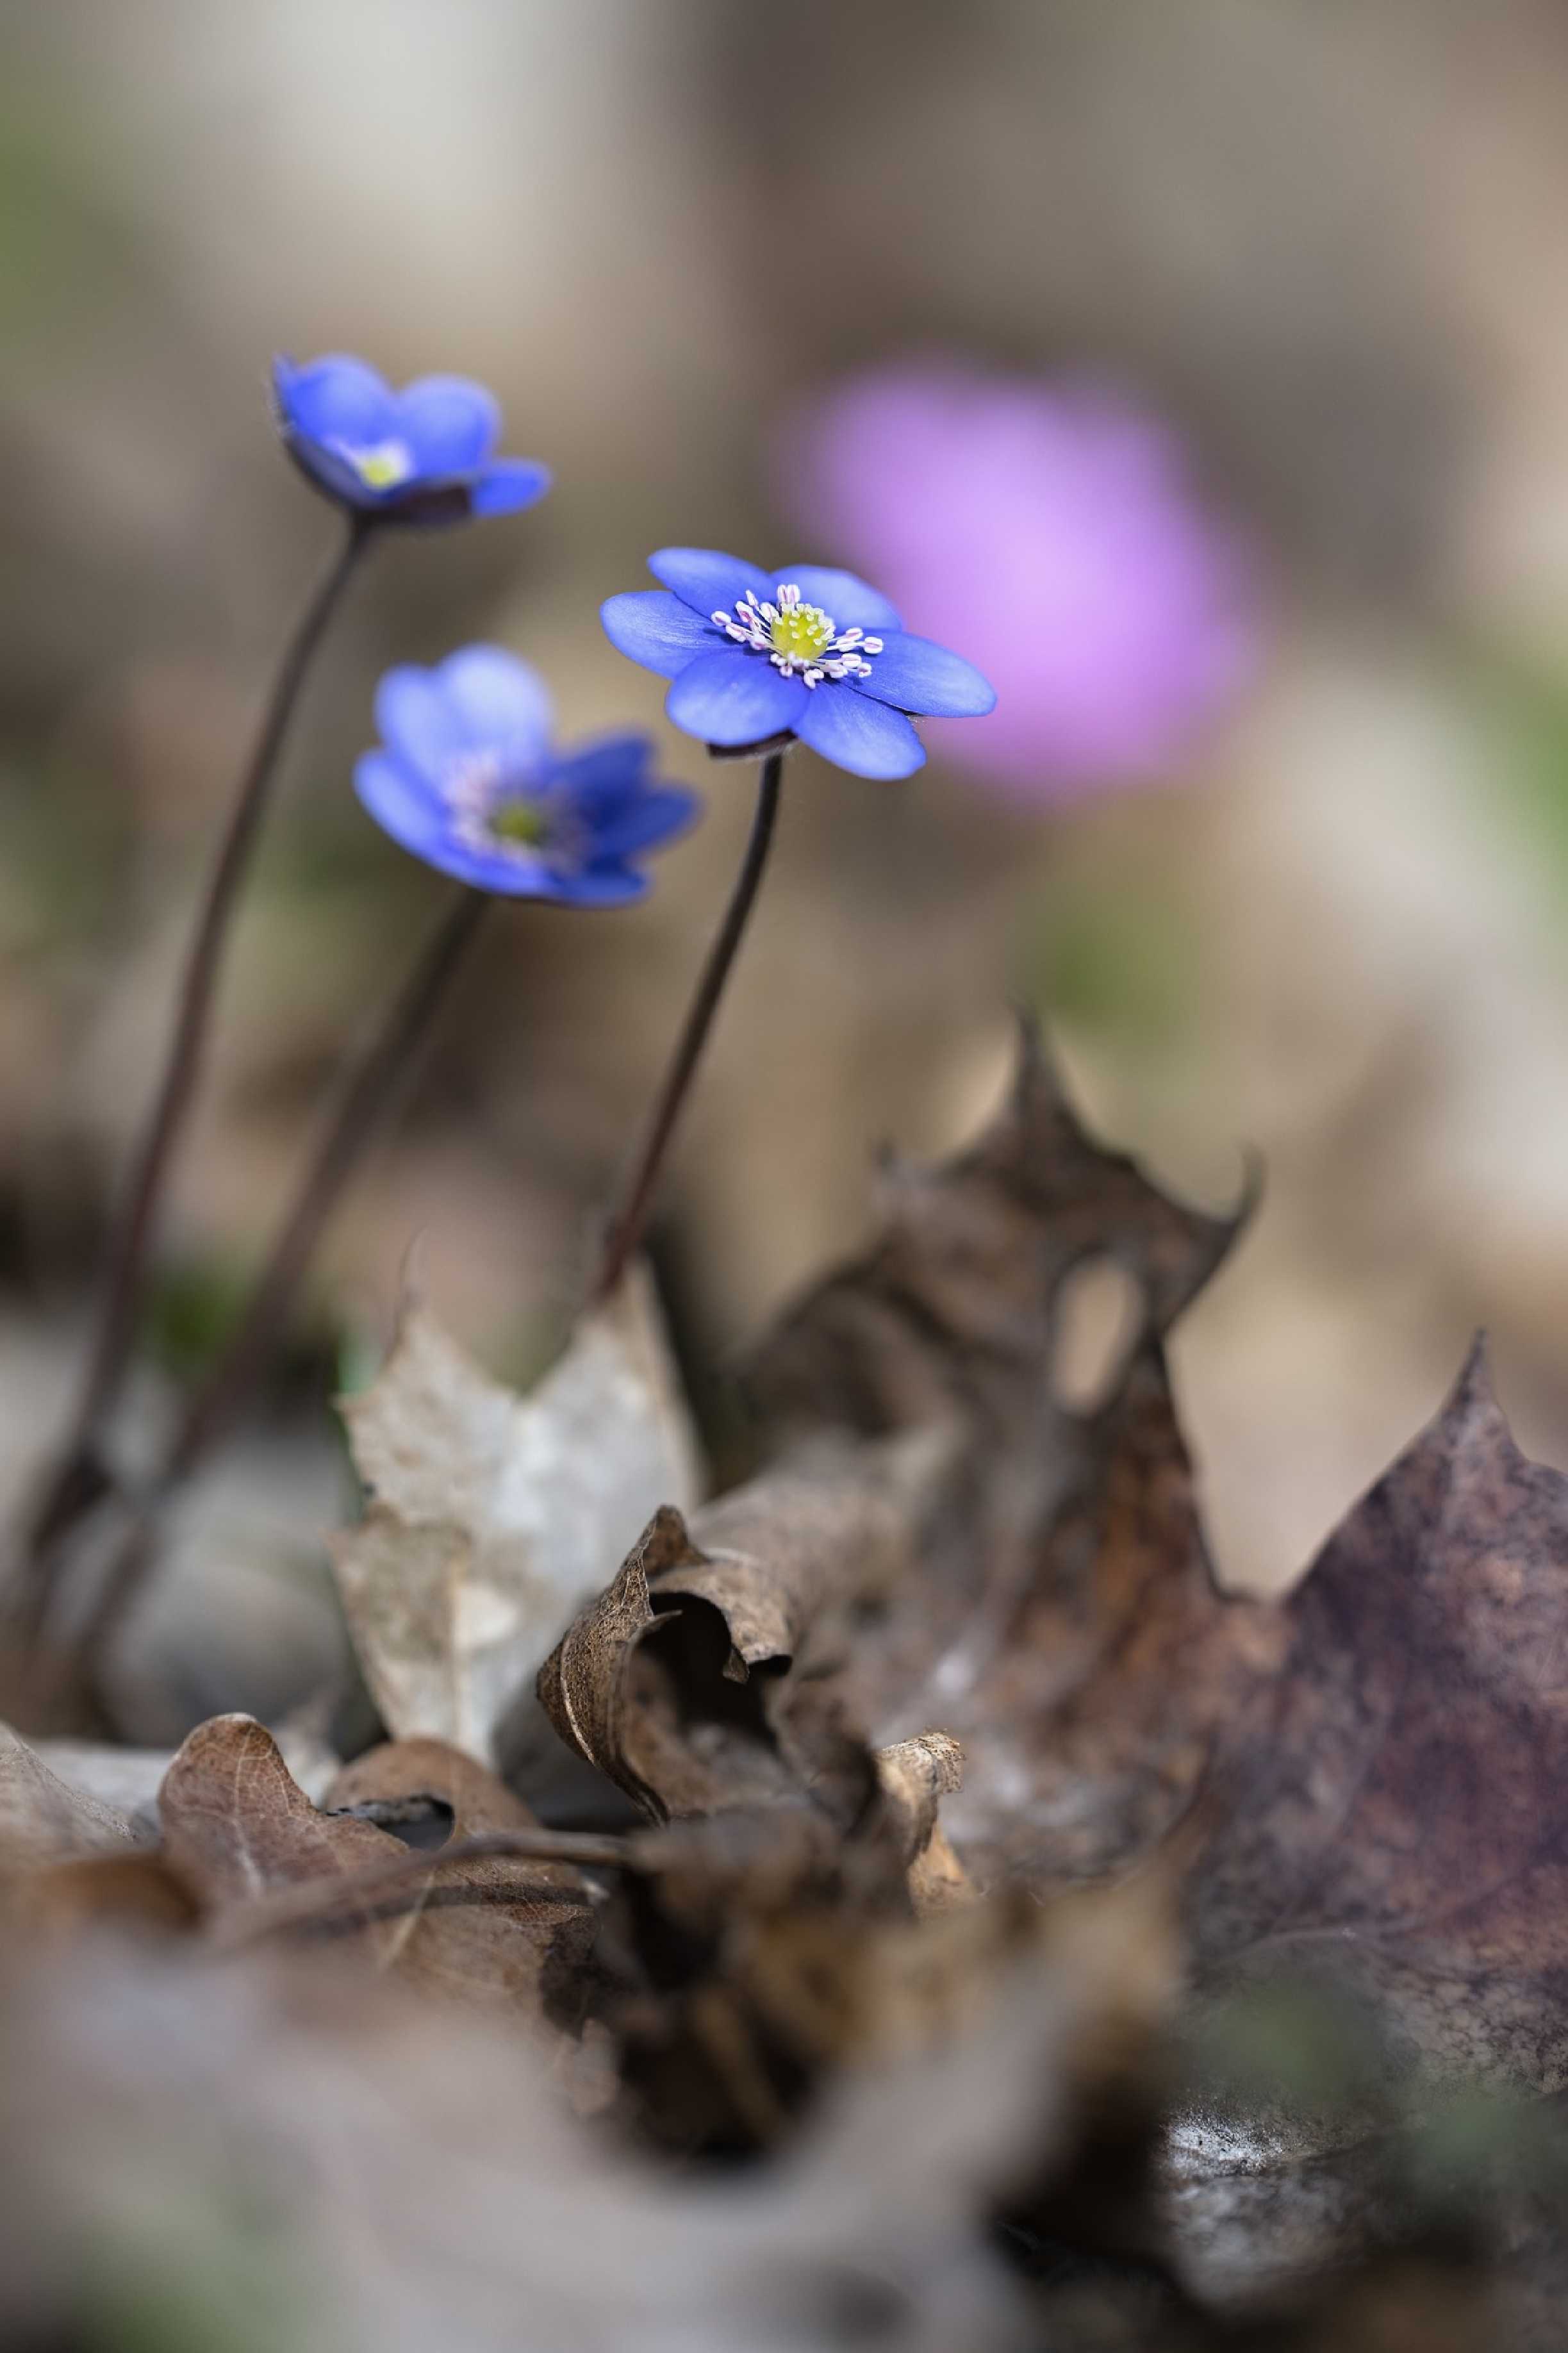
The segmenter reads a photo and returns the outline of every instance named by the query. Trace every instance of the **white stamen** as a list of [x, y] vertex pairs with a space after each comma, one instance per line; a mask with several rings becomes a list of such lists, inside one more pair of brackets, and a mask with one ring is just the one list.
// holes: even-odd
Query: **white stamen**
[[[749, 588], [730, 611], [713, 610], [709, 618], [733, 642], [767, 656], [772, 665], [786, 677], [798, 675], [813, 689], [825, 678], [837, 681], [871, 676], [870, 658], [885, 649], [883, 638], [867, 636], [859, 625], [839, 630], [834, 618], [821, 607], [805, 602], [800, 584], [784, 581], [776, 585], [773, 600], [759, 599], [756, 591]], [[774, 631], [784, 632], [784, 644], [778, 644]]]

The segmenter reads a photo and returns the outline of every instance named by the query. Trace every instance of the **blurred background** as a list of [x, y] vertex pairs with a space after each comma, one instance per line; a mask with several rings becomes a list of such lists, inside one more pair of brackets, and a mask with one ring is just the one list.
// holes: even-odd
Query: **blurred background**
[[554, 1347], [744, 838], [749, 782], [663, 727], [660, 682], [608, 649], [595, 608], [669, 541], [853, 564], [997, 680], [996, 718], [932, 733], [930, 768], [897, 787], [792, 761], [778, 862], [667, 1189], [657, 1251], [676, 1330], [721, 1469], [733, 1447], [722, 1366], [790, 1289], [864, 1232], [873, 1148], [947, 1149], [987, 1112], [1008, 1062], [1010, 1003], [1041, 1013], [1091, 1119], [1196, 1198], [1232, 1198], [1247, 1146], [1268, 1168], [1261, 1214], [1178, 1338], [1177, 1374], [1224, 1577], [1278, 1587], [1436, 1405], [1481, 1323], [1521, 1442], [1568, 1465], [1568, 11], [1556, 0], [966, 0], [769, 9], [721, 0], [57, 0], [0, 19], [0, 1476], [12, 1492], [61, 1413], [112, 1186], [155, 1068], [193, 894], [281, 638], [336, 527], [273, 444], [268, 355], [356, 350], [394, 377], [457, 370], [497, 387], [511, 450], [552, 464], [557, 491], [530, 515], [380, 548], [311, 686], [229, 976], [211, 1083], [180, 1174], [136, 1413], [150, 1430], [225, 1324], [338, 1062], [392, 987], [442, 887], [372, 828], [348, 789], [378, 670], [482, 636], [519, 649], [550, 675], [567, 732], [647, 723], [710, 807], [641, 909], [601, 920], [524, 904], [496, 920], [400, 1119], [339, 1219], [277, 1382], [185, 1511], [176, 1562], [131, 1636], [163, 1662], [158, 1737], [216, 1704], [275, 1707], [336, 1653], [320, 1537], [350, 1506], [326, 1395], [380, 1352], [415, 1239], [425, 1291], [485, 1363], [522, 1378]]

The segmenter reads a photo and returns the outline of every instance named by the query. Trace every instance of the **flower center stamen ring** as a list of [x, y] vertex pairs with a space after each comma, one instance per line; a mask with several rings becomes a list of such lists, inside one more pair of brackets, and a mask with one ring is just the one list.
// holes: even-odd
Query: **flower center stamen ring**
[[841, 680], [871, 675], [871, 658], [883, 651], [883, 641], [857, 627], [840, 631], [835, 620], [822, 607], [804, 602], [798, 584], [779, 583], [773, 601], [760, 601], [752, 589], [735, 604], [732, 613], [716, 609], [710, 618], [735, 642], [763, 654], [786, 676], [800, 675], [807, 688], [816, 688], [824, 679]]
[[498, 853], [521, 863], [534, 864], [546, 849], [560, 857], [569, 849], [569, 828], [546, 794], [530, 789], [525, 781], [505, 773], [495, 754], [477, 752], [454, 758], [447, 769], [443, 786], [455, 838], [470, 849], [490, 855]]

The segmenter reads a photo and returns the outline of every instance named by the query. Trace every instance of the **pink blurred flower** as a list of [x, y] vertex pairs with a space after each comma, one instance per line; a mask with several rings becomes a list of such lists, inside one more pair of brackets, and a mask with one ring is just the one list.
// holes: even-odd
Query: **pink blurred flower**
[[952, 738], [952, 755], [1018, 802], [1058, 801], [1168, 771], [1236, 696], [1254, 668], [1258, 633], [1255, 580], [1239, 536], [1198, 501], [1179, 441], [1162, 421], [1123, 396], [1094, 386], [989, 378], [957, 364], [904, 364], [845, 380], [797, 413], [785, 437], [784, 494], [801, 526], [829, 550], [881, 580], [911, 629], [964, 646], [997, 689], [997, 709]]

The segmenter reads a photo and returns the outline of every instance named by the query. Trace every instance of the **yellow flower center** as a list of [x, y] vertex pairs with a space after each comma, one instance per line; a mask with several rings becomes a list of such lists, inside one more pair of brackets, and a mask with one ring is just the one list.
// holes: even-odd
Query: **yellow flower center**
[[807, 688], [816, 688], [825, 678], [837, 681], [871, 676], [871, 659], [884, 649], [884, 641], [857, 626], [840, 630], [836, 620], [822, 607], [803, 602], [799, 584], [780, 582], [772, 599], [760, 599], [754, 590], [748, 590], [731, 611], [714, 610], [710, 618], [731, 641], [753, 652], [766, 654], [773, 665], [789, 677], [800, 676]]
[[830, 647], [836, 635], [835, 623], [821, 607], [804, 603], [784, 607], [771, 622], [768, 632], [773, 652], [802, 664], [814, 661]]
[[550, 839], [551, 828], [549, 813], [539, 802], [515, 797], [501, 802], [493, 808], [489, 817], [489, 829], [498, 840], [528, 848], [541, 847]]
[[343, 452], [368, 487], [374, 490], [391, 489], [408, 480], [416, 470], [412, 454], [405, 444], [396, 439], [389, 439], [379, 444], [344, 448]]

